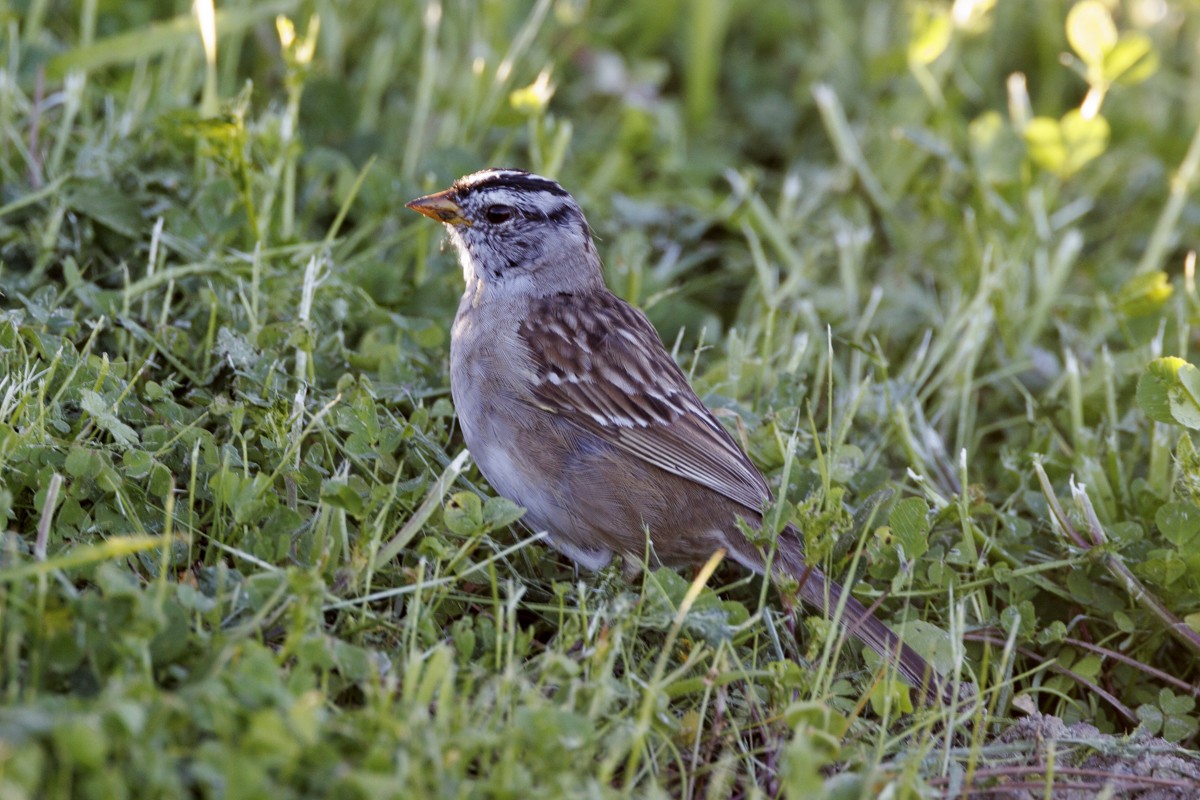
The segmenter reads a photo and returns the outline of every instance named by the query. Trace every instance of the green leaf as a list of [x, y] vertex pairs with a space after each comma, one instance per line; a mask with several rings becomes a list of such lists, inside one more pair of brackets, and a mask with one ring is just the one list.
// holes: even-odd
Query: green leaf
[[889, 517], [889, 524], [898, 542], [903, 549], [905, 557], [912, 559], [918, 558], [928, 550], [928, 535], [930, 528], [928, 516], [929, 509], [927, 503], [919, 497], [911, 497], [903, 500], [896, 504]]
[[233, 330], [226, 326], [222, 326], [218, 332], [215, 348], [216, 354], [236, 368], [245, 370], [258, 360], [259, 354], [245, 336]]
[[141, 478], [148, 475], [154, 463], [153, 457], [145, 451], [139, 450], [129, 450], [123, 455], [122, 462], [127, 476], [134, 478]]
[[929, 65], [945, 52], [951, 41], [953, 30], [953, 22], [948, 8], [917, 3], [913, 8], [910, 21], [912, 34], [908, 44], [907, 53], [910, 63]]
[[163, 499], [174, 487], [174, 482], [170, 471], [164, 464], [155, 462], [151, 470], [148, 485], [148, 492], [152, 495]]
[[1066, 161], [1066, 151], [1058, 121], [1048, 117], [1036, 117], [1027, 124], [1024, 133], [1027, 148], [1033, 161], [1047, 169], [1058, 172]]
[[866, 458], [862, 450], [857, 446], [850, 444], [843, 444], [833, 450], [828, 459], [828, 467], [833, 480], [839, 483], [849, 483], [861, 470]]
[[972, 158], [981, 180], [986, 183], [1005, 184], [1019, 180], [1021, 172], [1022, 143], [1010, 124], [998, 111], [987, 111], [970, 122], [968, 130]]
[[674, 570], [664, 568], [654, 570], [646, 584], [645, 600], [647, 609], [649, 613], [661, 615], [669, 618], [673, 616], [681, 604], [689, 588], [689, 584]]
[[1134, 85], [1143, 81], [1156, 72], [1159, 65], [1159, 56], [1148, 36], [1140, 32], [1130, 32], [1122, 35], [1117, 43], [1106, 55], [1103, 62], [1103, 71], [1105, 78], [1111, 82], [1118, 82], [1124, 85]]
[[1193, 697], [1186, 695], [1177, 695], [1169, 689], [1164, 688], [1159, 692], [1158, 705], [1162, 715], [1162, 735], [1166, 740], [1178, 742], [1193, 735], [1200, 727], [1200, 723], [1193, 717], [1188, 715], [1195, 709], [1196, 702]]
[[1166, 272], [1158, 270], [1133, 276], [1123, 285], [1117, 294], [1116, 301], [1119, 310], [1125, 317], [1134, 318], [1158, 314], [1173, 292], [1173, 287]]
[[539, 116], [543, 114], [554, 94], [555, 88], [549, 79], [549, 70], [543, 70], [533, 82], [527, 86], [513, 90], [509, 96], [510, 105], [519, 113], [528, 116]]
[[1200, 531], [1200, 508], [1189, 502], [1173, 502], [1162, 505], [1156, 513], [1155, 521], [1162, 534], [1173, 544], [1182, 549], [1188, 545]]
[[447, 501], [443, 513], [443, 522], [451, 532], [463, 536], [475, 536], [483, 531], [484, 521], [482, 501], [474, 492], [457, 492]]
[[873, 709], [878, 714], [883, 714], [890, 708], [892, 713], [908, 714], [912, 712], [914, 707], [909, 687], [896, 678], [876, 682], [872, 685], [869, 698]]
[[483, 508], [483, 520], [489, 531], [504, 527], [515, 522], [524, 515], [525, 509], [506, 498], [500, 497], [492, 497], [487, 500]]
[[1049, 644], [1063, 641], [1068, 633], [1065, 624], [1059, 620], [1055, 620], [1037, 633], [1035, 640], [1040, 644]]
[[[789, 798], [815, 798], [828, 796], [825, 778], [826, 767], [837, 753], [822, 745], [828, 737], [812, 736], [802, 727], [801, 733], [793, 737], [784, 748], [780, 772], [780, 784], [783, 789], [782, 795]], [[844, 793], [848, 797], [870, 796], [871, 790], [864, 786], [851, 784]]]
[[321, 486], [320, 497], [322, 502], [337, 508], [341, 508], [357, 519], [362, 517], [365, 507], [363, 499], [359, 492], [349, 484], [345, 478], [335, 478], [324, 481]]
[[691, 637], [702, 640], [711, 646], [715, 647], [723, 641], [729, 641], [734, 633], [727, 614], [722, 607], [704, 608], [693, 607], [686, 616], [683, 625], [683, 630]]
[[[229, 470], [224, 470], [213, 474], [208, 483], [216, 498], [233, 511], [235, 520], [238, 524], [249, 522], [261, 516], [268, 504], [263, 498], [269, 483], [269, 477], [261, 472], [251, 477], [243, 477]], [[275, 495], [269, 495], [273, 502]]]
[[76, 764], [82, 767], [98, 770], [103, 764], [108, 751], [107, 746], [108, 739], [105, 735], [99, 718], [92, 714], [77, 716], [56, 726], [53, 731], [53, 738], [59, 757], [67, 764]]
[[80, 404], [81, 408], [89, 414], [98, 426], [112, 435], [116, 443], [124, 447], [130, 447], [138, 443], [139, 439], [135, 430], [117, 418], [110, 406], [99, 394], [91, 390], [82, 390]]
[[1200, 429], [1200, 370], [1182, 359], [1175, 357], [1163, 357], [1150, 362], [1138, 382], [1137, 393], [1138, 403], [1147, 417], [1157, 422], [1176, 423], [1191, 429]]
[[1084, 0], [1072, 7], [1067, 17], [1066, 26], [1067, 39], [1072, 48], [1089, 69], [1100, 69], [1107, 54], [1117, 42], [1118, 33], [1110, 13], [1103, 3], [1096, 0]]
[[476, 636], [473, 626], [473, 621], [469, 616], [455, 620], [451, 627], [450, 635], [455, 651], [458, 656], [460, 663], [471, 660], [475, 651]]
[[1186, 695], [1177, 695], [1168, 688], [1162, 688], [1159, 693], [1159, 706], [1165, 714], [1180, 715], [1189, 713], [1195, 709], [1196, 702], [1193, 697]]
[[1079, 110], [1071, 110], [1057, 121], [1047, 117], [1036, 117], [1027, 124], [1024, 135], [1030, 158], [1039, 166], [1065, 178], [1070, 177], [1087, 163], [1103, 153], [1107, 146], [1110, 134], [1109, 123], [1101, 116], [1086, 118]]
[[1200, 427], [1200, 370], [1189, 363], [1177, 371], [1178, 387], [1170, 392], [1171, 412], [1176, 421], [1183, 425], [1194, 429]]
[[1175, 357], [1166, 357], [1151, 361], [1139, 379], [1136, 394], [1138, 404], [1149, 419], [1157, 422], [1171, 423], [1175, 421], [1171, 414], [1169, 390], [1175, 379], [1175, 374], [1181, 365], [1187, 364], [1183, 360]]
[[143, 236], [146, 222], [137, 203], [130, 194], [117, 190], [110, 182], [95, 180], [78, 180], [72, 182], [66, 194], [66, 202], [71, 209], [131, 239], [137, 239]]
[[[832, 735], [825, 741], [829, 744], [831, 756], [836, 756], [840, 751], [840, 741], [850, 726], [849, 719], [826, 703], [812, 700], [791, 702], [783, 712], [784, 722], [790, 729], [802, 724], [812, 729], [827, 732]], [[805, 685], [805, 679], [799, 674], [802, 670], [794, 661], [773, 662], [772, 667], [781, 664], [786, 666], [787, 673], [776, 676], [785, 687], [792, 688]], [[789, 673], [795, 676], [790, 678]]]
[[386, 671], [389, 666], [388, 659], [380, 652], [339, 639], [333, 638], [330, 642], [330, 646], [334, 660], [340, 673], [347, 678], [354, 681], [365, 681]]
[[184, 583], [176, 584], [176, 600], [180, 607], [186, 610], [204, 613], [211, 611], [217, 606], [217, 602], [214, 598], [210, 597], [191, 585]]
[[1200, 724], [1193, 717], [1169, 717], [1164, 722], [1162, 734], [1164, 739], [1173, 742], [1180, 742], [1193, 736], [1200, 728]]
[[93, 479], [99, 474], [103, 467], [103, 459], [96, 451], [86, 448], [76, 446], [71, 448], [64, 462], [64, 469], [69, 476], [76, 478], [84, 478]]
[[[442, 688], [453, 692], [453, 687], [449, 679], [454, 669], [453, 652], [448, 646], [441, 644], [432, 650], [425, 661], [419, 684], [416, 689], [414, 701], [418, 706], [427, 706], [434, 701]], [[443, 699], [449, 701], [454, 698], [444, 696]]]
[[1079, 110], [1073, 110], [1066, 113], [1060, 121], [1060, 126], [1068, 154], [1065, 175], [1070, 176], [1085, 164], [1103, 153], [1107, 146], [1110, 136], [1110, 127], [1106, 119], [1099, 116], [1087, 118]]
[[1153, 550], [1136, 565], [1135, 572], [1149, 581], [1161, 587], [1168, 587], [1180, 579], [1187, 571], [1187, 565], [1175, 551], [1161, 550]]
[[527, 747], [534, 750], [545, 748], [548, 753], [553, 753], [560, 748], [570, 750], [578, 747], [595, 736], [595, 724], [593, 720], [568, 709], [545, 706], [526, 706], [516, 710], [515, 714], [514, 731], [525, 740]]
[[1160, 710], [1155, 706], [1147, 704], [1138, 707], [1136, 714], [1141, 723], [1142, 727], [1151, 735], [1157, 735], [1162, 729], [1164, 720], [1164, 716]]

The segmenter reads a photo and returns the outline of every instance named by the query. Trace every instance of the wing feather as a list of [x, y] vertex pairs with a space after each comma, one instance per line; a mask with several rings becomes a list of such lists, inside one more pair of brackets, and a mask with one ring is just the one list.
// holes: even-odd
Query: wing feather
[[693, 391], [685, 376], [663, 347], [657, 333], [644, 315], [605, 289], [584, 295], [560, 294], [540, 299], [518, 331], [532, 358], [537, 379], [533, 393], [537, 407], [564, 418], [626, 452], [671, 473], [707, 487], [757, 513], [771, 496], [764, 478]]

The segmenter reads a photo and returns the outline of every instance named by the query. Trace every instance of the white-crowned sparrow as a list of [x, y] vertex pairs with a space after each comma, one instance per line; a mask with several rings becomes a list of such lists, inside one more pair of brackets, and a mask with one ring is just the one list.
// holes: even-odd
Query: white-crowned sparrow
[[[447, 190], [412, 200], [406, 207], [444, 223], [462, 264], [466, 287], [453, 325], [451, 345], [451, 390], [466, 443], [482, 473], [500, 494], [527, 508], [526, 522], [548, 533], [551, 544], [587, 569], [599, 569], [615, 554], [639, 564], [647, 553], [647, 532], [652, 564], [685, 565], [702, 563], [721, 547], [746, 568], [762, 573], [765, 555], [737, 528], [737, 517], [757, 527], [772, 495], [762, 475], [696, 395], [643, 314], [607, 290], [589, 226], [574, 199], [555, 181], [516, 169], [488, 169], [460, 178]], [[832, 616], [840, 610], [840, 624], [893, 663], [904, 678], [931, 697], [945, 697], [945, 682], [930, 665], [841, 587], [804, 563], [799, 534], [790, 525], [778, 536], [775, 568], [799, 581], [801, 599]]]

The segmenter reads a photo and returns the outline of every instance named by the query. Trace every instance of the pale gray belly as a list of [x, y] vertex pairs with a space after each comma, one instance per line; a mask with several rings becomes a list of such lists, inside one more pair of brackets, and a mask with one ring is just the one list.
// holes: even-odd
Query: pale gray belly
[[547, 532], [551, 544], [585, 568], [598, 569], [610, 561], [612, 552], [579, 525], [567, 490], [568, 482], [557, 467], [565, 466], [565, 443], [554, 432], [553, 420], [541, 418], [547, 413], [526, 403], [514, 382], [514, 365], [495, 362], [495, 349], [488, 342], [455, 341], [452, 348], [451, 393], [466, 444], [482, 474], [498, 493], [526, 508], [525, 523], [534, 530]]

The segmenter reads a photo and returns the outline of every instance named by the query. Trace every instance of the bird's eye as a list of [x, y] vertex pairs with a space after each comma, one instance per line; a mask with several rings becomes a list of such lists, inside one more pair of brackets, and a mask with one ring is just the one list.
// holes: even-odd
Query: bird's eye
[[485, 211], [485, 215], [489, 223], [498, 224], [508, 221], [514, 215], [514, 209], [510, 206], [499, 204], [488, 206]]

